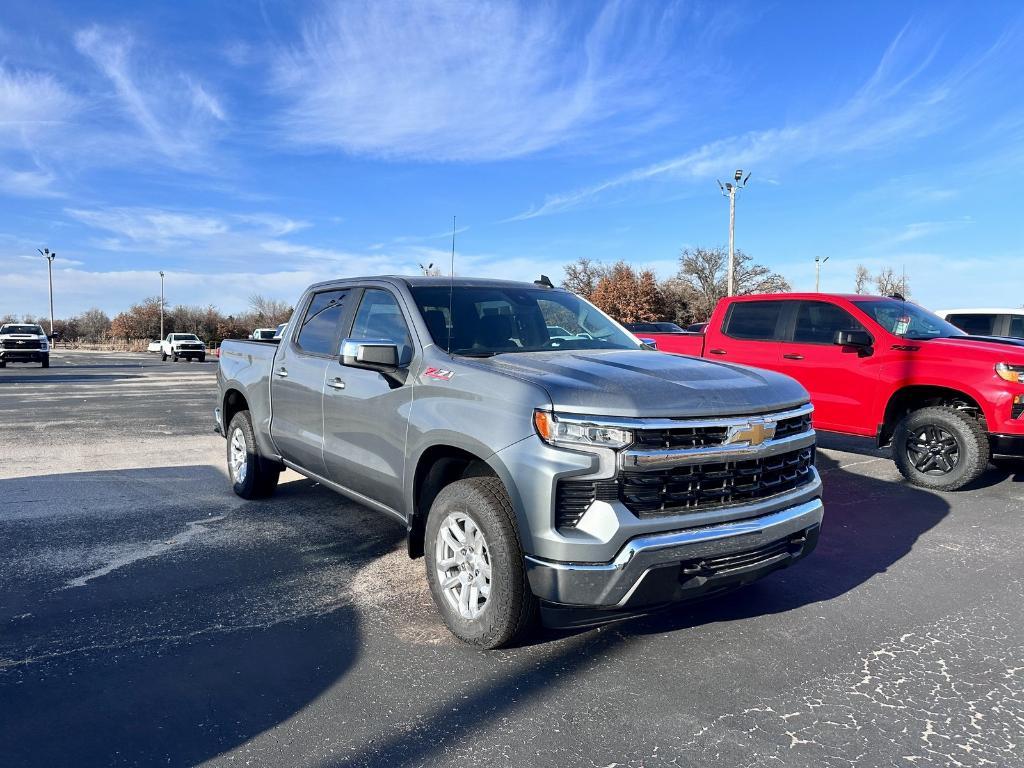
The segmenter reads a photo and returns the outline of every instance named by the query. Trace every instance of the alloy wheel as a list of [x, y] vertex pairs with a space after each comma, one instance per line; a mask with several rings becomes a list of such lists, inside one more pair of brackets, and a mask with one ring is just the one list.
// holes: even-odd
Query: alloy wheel
[[435, 570], [442, 594], [451, 607], [464, 619], [474, 619], [480, 616], [486, 608], [491, 589], [491, 564], [489, 550], [483, 533], [469, 516], [455, 512], [448, 515], [442, 524], [435, 545]]
[[240, 428], [236, 428], [233, 432], [231, 437], [230, 452], [229, 460], [233, 478], [236, 483], [244, 483], [247, 475], [247, 452], [244, 433]]
[[907, 437], [906, 446], [908, 457], [916, 470], [929, 475], [946, 475], [958, 465], [960, 457], [960, 447], [956, 437], [950, 432], [936, 425], [924, 425]]

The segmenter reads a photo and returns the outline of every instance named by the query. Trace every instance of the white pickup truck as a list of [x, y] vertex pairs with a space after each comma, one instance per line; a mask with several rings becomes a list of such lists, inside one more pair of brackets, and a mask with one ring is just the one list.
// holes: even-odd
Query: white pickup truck
[[161, 355], [163, 362], [170, 358], [176, 363], [180, 358], [196, 359], [200, 362], [205, 362], [206, 346], [195, 334], [183, 333], [170, 333], [161, 343]]
[[0, 326], [0, 368], [6, 367], [8, 362], [39, 362], [43, 368], [49, 368], [49, 341], [42, 327], [37, 324], [26, 323], [16, 324], [12, 323]]

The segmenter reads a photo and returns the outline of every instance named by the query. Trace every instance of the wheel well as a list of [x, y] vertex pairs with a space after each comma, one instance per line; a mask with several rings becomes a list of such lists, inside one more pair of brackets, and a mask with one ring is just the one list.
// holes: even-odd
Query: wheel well
[[420, 458], [415, 471], [413, 494], [414, 501], [412, 517], [409, 522], [409, 536], [408, 545], [410, 557], [417, 558], [423, 556], [425, 521], [433, 501], [443, 488], [455, 481], [469, 477], [496, 476], [494, 470], [484, 461], [470, 452], [451, 446], [441, 446], [430, 447]]
[[241, 392], [232, 389], [227, 391], [224, 398], [222, 410], [222, 422], [225, 433], [226, 434], [232, 419], [239, 411], [249, 410], [248, 404]]
[[897, 391], [890, 399], [886, 407], [883, 423], [878, 436], [878, 446], [884, 446], [890, 443], [897, 423], [908, 413], [928, 406], [945, 406], [955, 408], [979, 420], [983, 429], [986, 427], [984, 413], [976, 400], [968, 395], [955, 389], [935, 386], [910, 386]]

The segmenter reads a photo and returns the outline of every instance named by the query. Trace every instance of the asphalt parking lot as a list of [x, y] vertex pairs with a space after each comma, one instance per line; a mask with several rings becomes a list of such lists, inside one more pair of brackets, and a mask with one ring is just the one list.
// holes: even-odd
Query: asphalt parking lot
[[549, 766], [1021, 766], [1024, 758], [1024, 464], [991, 469], [970, 491], [943, 495], [908, 487], [884, 455], [854, 441], [824, 437], [818, 463], [826, 485], [826, 519], [819, 548], [811, 559], [725, 598], [618, 625], [571, 634], [543, 632], [528, 646], [496, 652], [479, 652], [454, 642], [436, 617], [419, 562], [405, 556], [402, 527], [289, 473], [273, 500], [248, 503], [232, 495], [224, 474], [223, 440], [211, 432], [215, 363], [161, 363], [155, 355], [58, 352], [50, 369], [14, 365], [0, 372], [0, 760], [3, 766], [223, 765]]

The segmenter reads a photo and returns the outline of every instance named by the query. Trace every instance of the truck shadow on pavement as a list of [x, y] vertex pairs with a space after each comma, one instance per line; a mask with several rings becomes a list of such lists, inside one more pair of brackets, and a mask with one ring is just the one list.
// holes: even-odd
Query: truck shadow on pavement
[[343, 589], [353, 569], [396, 548], [405, 530], [384, 520], [357, 539], [357, 530], [374, 513], [348, 510], [340, 498], [303, 481], [283, 485], [274, 500], [246, 504], [229, 492], [225, 476], [207, 465], [53, 475], [0, 480], [0, 717], [0, 764], [15, 766], [194, 765], [231, 750], [293, 716], [349, 672], [361, 649], [360, 616]]
[[[0, 479], [0, 561], [11, 566], [0, 577], [0, 749], [5, 764], [28, 766], [148, 764], [193, 765], [229, 752], [295, 717], [318, 699], [337, 706], [373, 693], [364, 689], [383, 653], [395, 653], [415, 667], [417, 654], [463, 673], [442, 684], [416, 719], [374, 720], [371, 733], [321, 733], [304, 744], [330, 742], [343, 757], [328, 758], [321, 765], [416, 766], [438, 759], [453, 745], [472, 743], [481, 726], [529, 711], [540, 700], [593, 674], [596, 662], [624, 654], [644, 635], [681, 633], [711, 623], [742, 622], [838, 598], [900, 561], [950, 510], [943, 497], [905, 485], [854, 474], [819, 453], [819, 468], [825, 476], [825, 522], [817, 551], [796, 566], [717, 600], [684, 606], [598, 630], [563, 633], [543, 631], [528, 645], [487, 655], [446, 638], [420, 650], [386, 629], [407, 621], [411, 612], [433, 614], [428, 598], [399, 599], [374, 611], [386, 617], [370, 623], [351, 594], [359, 570], [400, 553], [405, 530], [387, 519], [352, 505], [306, 479], [285, 484], [268, 502], [244, 503], [232, 496], [221, 473], [205, 465]], [[284, 765], [310, 761], [313, 755], [288, 754], [285, 733], [269, 755], [253, 744], [255, 758]], [[400, 571], [398, 588], [421, 596], [422, 568]], [[78, 569], [62, 567], [67, 558], [105, 549], [111, 552]], [[70, 578], [97, 573], [77, 588], [67, 588]], [[687, 664], [701, 664], [698, 645], [691, 645]], [[355, 709], [382, 707], [376, 697]], [[372, 657], [354, 677], [363, 653]], [[173, 543], [190, 530], [195, 533], [179, 546]]]

